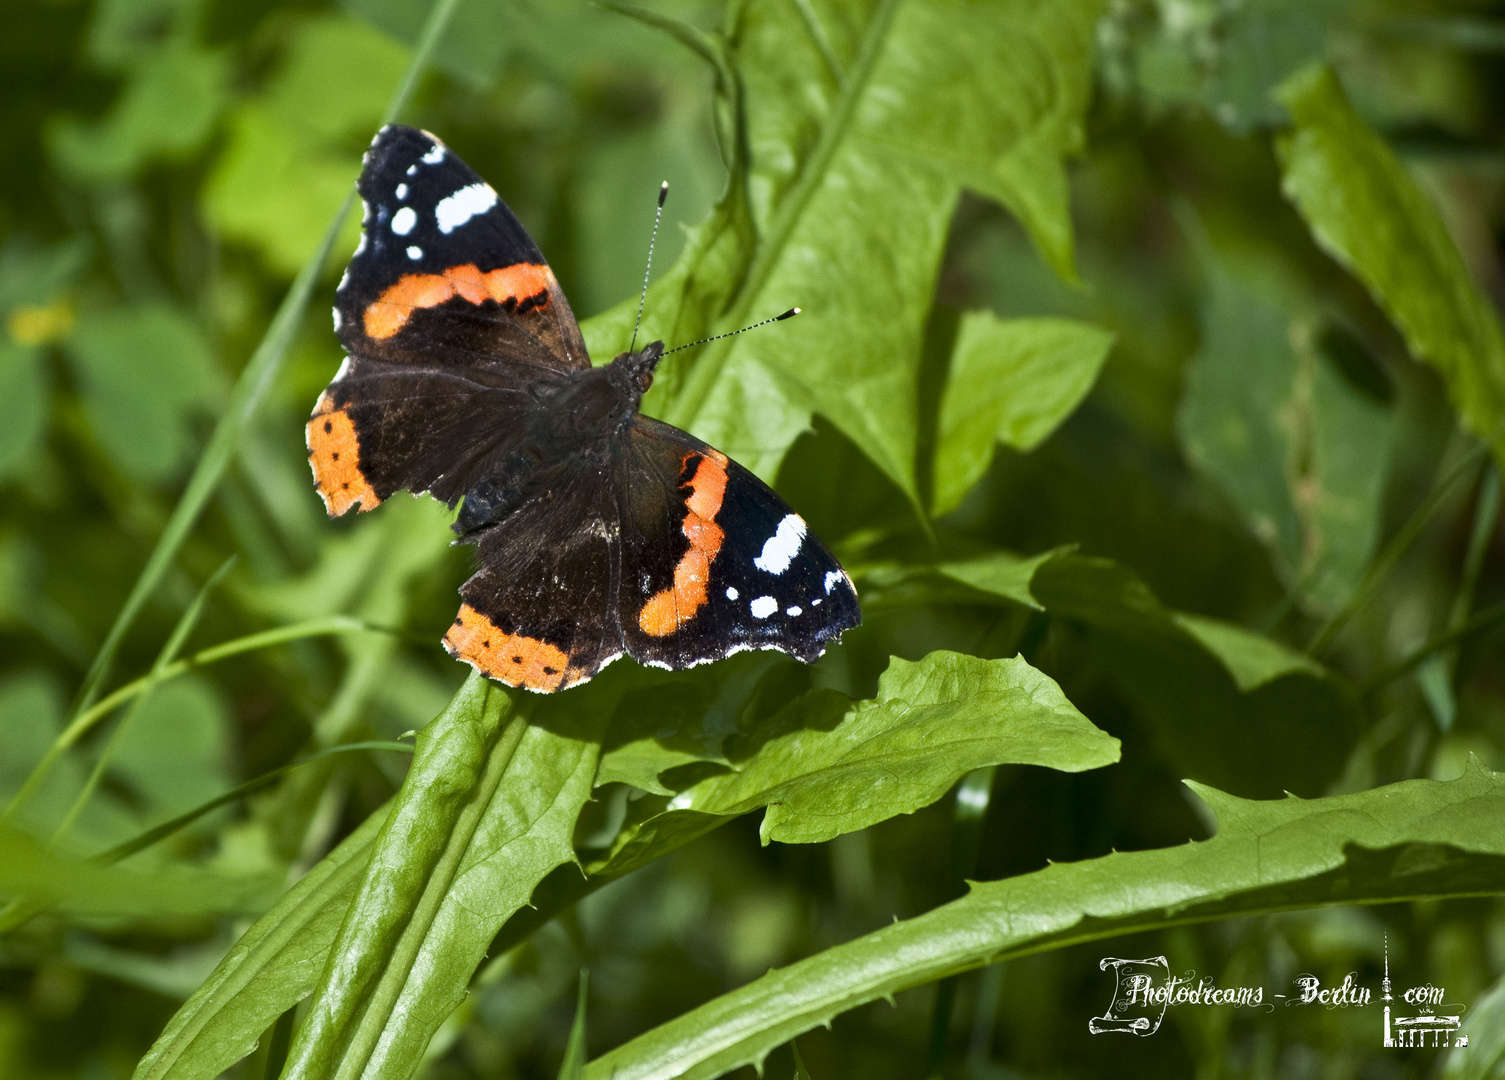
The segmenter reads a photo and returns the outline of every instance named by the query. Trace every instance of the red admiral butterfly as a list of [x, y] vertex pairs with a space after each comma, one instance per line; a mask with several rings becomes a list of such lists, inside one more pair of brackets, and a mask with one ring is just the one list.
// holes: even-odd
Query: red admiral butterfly
[[317, 403], [306, 430], [314, 479], [330, 515], [372, 509], [399, 489], [428, 493], [459, 509], [453, 530], [478, 546], [480, 569], [460, 589], [463, 605], [443, 641], [450, 653], [502, 683], [548, 693], [586, 680], [624, 652], [644, 664], [679, 669], [749, 649], [781, 649], [809, 663], [861, 617], [850, 577], [793, 511], [758, 478], [706, 443], [637, 411], [665, 347], [659, 341], [594, 368], [570, 306], [538, 248], [493, 189], [432, 135], [394, 124], [377, 133], [357, 186], [365, 208], [361, 241], [336, 293], [335, 328], [348, 357]]

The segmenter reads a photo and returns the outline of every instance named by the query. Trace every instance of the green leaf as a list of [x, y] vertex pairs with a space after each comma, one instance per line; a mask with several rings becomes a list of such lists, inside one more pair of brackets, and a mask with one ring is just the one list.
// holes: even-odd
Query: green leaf
[[142, 799], [145, 823], [153, 824], [182, 813], [217, 795], [233, 784], [227, 770], [230, 718], [226, 703], [215, 685], [203, 678], [191, 676], [158, 686], [117, 744], [110, 770], [128, 781]]
[[1470, 1042], [1469, 1047], [1448, 1049], [1443, 1055], [1442, 1080], [1498, 1080], [1505, 1057], [1505, 979], [1500, 979], [1474, 1002], [1467, 1013]]
[[1434, 896], [1495, 894], [1505, 865], [1505, 776], [1487, 771], [1474, 759], [1465, 775], [1451, 782], [1412, 780], [1356, 794], [1307, 801], [1292, 797], [1266, 802], [1246, 801], [1200, 785], [1191, 785], [1219, 822], [1213, 838], [1172, 848], [1116, 854], [979, 884], [960, 900], [809, 957], [700, 1006], [594, 1060], [585, 1072], [593, 1080], [645, 1080], [649, 1077], [709, 1078], [761, 1060], [775, 1047], [851, 1008], [956, 973], [1015, 956], [1190, 922], [1332, 904], [1375, 903]]
[[252, 1051], [265, 1028], [312, 991], [338, 933], [387, 812], [385, 806], [370, 817], [281, 897], [241, 938], [201, 986], [178, 1011], [138, 1065], [132, 1080], [209, 1080]]
[[1069, 319], [1043, 318], [1001, 320], [988, 311], [964, 314], [952, 354], [951, 367], [940, 410], [933, 513], [941, 515], [956, 507], [969, 489], [988, 471], [996, 441], [1023, 452], [1033, 449], [1071, 414], [1093, 385], [1111, 347], [1113, 335], [1091, 324]]
[[1491, 445], [1497, 460], [1505, 461], [1505, 336], [1490, 302], [1473, 281], [1436, 208], [1381, 138], [1368, 128], [1349, 103], [1335, 75], [1323, 66], [1297, 73], [1281, 86], [1278, 96], [1291, 114], [1295, 130], [1279, 142], [1284, 192], [1302, 214], [1318, 243], [1361, 281], [1404, 336], [1411, 353], [1439, 370], [1454, 406], [1469, 430]]
[[1304, 673], [1317, 678], [1328, 678], [1326, 670], [1306, 655], [1238, 625], [1215, 619], [1178, 612], [1171, 615], [1175, 623], [1198, 641], [1206, 651], [1216, 657], [1233, 678], [1240, 692], [1247, 693], [1289, 674]]
[[1007, 553], [936, 566], [943, 574], [973, 587], [1087, 627], [1092, 635], [1097, 655], [1128, 698], [1158, 734], [1161, 751], [1181, 772], [1255, 795], [1319, 792], [1334, 780], [1357, 736], [1356, 704], [1350, 689], [1314, 661], [1275, 641], [1231, 623], [1168, 610], [1139, 577], [1110, 560], [1080, 556], [1065, 548], [1026, 560]]
[[[657, 313], [646, 332], [679, 341], [706, 329], [729, 329], [798, 304], [806, 312], [798, 323], [709, 345], [683, 379], [667, 378], [651, 406], [770, 478], [815, 411], [827, 416], [914, 500], [915, 385], [920, 345], [953, 207], [963, 184], [1009, 202], [1046, 252], [1069, 264], [1069, 234], [1061, 156], [1076, 148], [1089, 78], [1094, 5], [1081, 3], [905, 4], [882, 0], [861, 11], [813, 2], [808, 23], [799, 5], [753, 5], [736, 10], [727, 39], [738, 82], [722, 92], [735, 98], [744, 84], [751, 176], [734, 175], [727, 196], [648, 307]], [[1046, 77], [1053, 93], [1024, 94], [1020, 83]], [[820, 90], [790, 96], [789, 81], [815, 81]], [[986, 94], [956, 94], [961, 85], [986, 88]], [[613, 328], [632, 322], [625, 313], [612, 319]]]
[[742, 735], [727, 749], [735, 771], [709, 777], [674, 796], [669, 811], [734, 816], [767, 806], [760, 833], [764, 842], [817, 843], [920, 808], [938, 799], [963, 775], [977, 768], [1002, 763], [1034, 764], [1071, 772], [1097, 768], [1118, 760], [1118, 742], [1095, 727], [1068, 702], [1055, 683], [1020, 658], [990, 661], [951, 652], [936, 652], [915, 663], [895, 657], [879, 682], [877, 698], [857, 703], [829, 689], [812, 691]]
[[576, 819], [591, 790], [606, 713], [591, 694], [575, 694], [540, 705], [535, 723], [511, 711], [508, 695], [477, 673], [469, 679], [446, 711], [420, 734], [413, 764], [393, 806], [291, 1050], [288, 1077], [411, 1076], [431, 1036], [465, 996], [466, 985], [503, 922], [528, 902], [535, 887], [552, 869], [575, 860], [571, 839]]
[[[359, 148], [381, 122], [385, 102], [402, 80], [408, 52], [380, 33], [348, 17], [325, 16], [302, 23], [291, 42], [287, 60], [261, 97], [251, 100], [232, 115], [229, 139], [203, 189], [204, 216], [221, 235], [256, 248], [273, 271], [291, 276], [315, 253], [327, 222], [348, 195], [360, 167]], [[347, 220], [336, 246], [345, 253], [355, 248], [359, 223]]]
[[172, 478], [185, 464], [193, 442], [191, 420], [209, 392], [214, 361], [207, 342], [196, 324], [172, 307], [151, 305], [92, 315], [81, 320], [68, 345], [88, 417], [104, 452], [124, 469], [144, 480], [159, 482]]
[[[1002, 763], [1037, 764], [1072, 772], [1095, 768], [1117, 761], [1118, 744], [1075, 711], [1053, 682], [1020, 659], [990, 660], [938, 651], [915, 663], [894, 657], [874, 699], [856, 702], [827, 689], [810, 692], [729, 739], [725, 755], [715, 748], [697, 755], [666, 748], [652, 775], [687, 760], [727, 762], [732, 770], [700, 780], [671, 798], [635, 800], [610, 850], [587, 864], [588, 883], [564, 883], [556, 900], [562, 905], [718, 827], [729, 817], [768, 807], [760, 832], [765, 842], [815, 843], [930, 804], [973, 768]], [[649, 748], [638, 749], [645, 762], [653, 760]]]
[[[115, 653], [145, 603], [154, 592], [223, 475], [245, 427], [279, 371], [306, 309], [316, 283], [355, 197], [352, 190], [324, 229], [322, 241], [298, 272], [261, 339], [242, 370], [198, 462], [148, 558], [88, 668], [75, 703], [73, 722], [93, 704], [115, 659]], [[440, 0], [432, 11], [423, 36], [382, 118], [384, 122], [394, 120], [406, 107], [436, 41], [454, 7], [454, 0]]]
[[124, 178], [154, 158], [181, 159], [205, 144], [227, 98], [229, 67], [224, 55], [204, 50], [179, 37], [162, 46], [143, 53], [134, 64], [123, 92], [106, 116], [97, 122], [86, 122], [66, 116], [50, 133], [50, 150], [61, 168], [81, 180], [95, 182]]
[[0, 478], [8, 477], [24, 466], [39, 444], [46, 429], [50, 402], [50, 382], [43, 353], [39, 348], [18, 343], [0, 334]]
[[1036, 610], [1044, 610], [1030, 590], [1030, 585], [1037, 570], [1046, 563], [1073, 550], [1071, 547], [1062, 547], [1028, 558], [1005, 552], [998, 552], [970, 559], [942, 563], [936, 568], [942, 573], [973, 588], [998, 595]]
[[1266, 545], [1283, 580], [1322, 612], [1336, 610], [1353, 594], [1363, 576], [1376, 541], [1392, 424], [1389, 410], [1350, 385], [1315, 340], [1320, 323], [1309, 303], [1289, 296], [1269, 268], [1226, 266], [1201, 242], [1209, 295], [1202, 314], [1202, 345], [1190, 364], [1177, 416], [1177, 431], [1188, 460], [1227, 495], [1258, 539]]

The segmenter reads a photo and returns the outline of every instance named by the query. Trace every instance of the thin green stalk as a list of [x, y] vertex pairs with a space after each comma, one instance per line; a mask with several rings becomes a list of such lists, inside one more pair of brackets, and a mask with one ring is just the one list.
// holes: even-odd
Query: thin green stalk
[[52, 836], [50, 844], [54, 846], [64, 838], [89, 801], [106, 771], [121, 740], [132, 725], [155, 689], [162, 682], [164, 669], [172, 662], [199, 620], [208, 597], [234, 564], [236, 556], [230, 556], [204, 584], [178, 621], [159, 653], [142, 690], [115, 728], [95, 763], [85, 783]]
[[178, 816], [94, 857], [92, 861], [107, 865], [113, 864], [150, 847], [202, 817], [221, 807], [245, 798], [269, 786], [285, 775], [315, 761], [336, 755], [358, 751], [379, 750], [412, 754], [415, 748], [409, 743], [376, 740], [344, 744], [317, 752], [264, 773]]
[[1409, 548], [1456, 485], [1488, 452], [1488, 445], [1480, 443], [1467, 453], [1440, 481], [1422, 504], [1406, 521], [1371, 564], [1360, 584], [1343, 607], [1328, 620], [1315, 637], [1307, 650], [1308, 655], [1318, 659], [1329, 650], [1348, 623], [1371, 598], [1390, 571]]
[[1368, 695], [1415, 669], [1442, 650], [1495, 624], [1505, 618], [1505, 603], [1500, 603], [1480, 611], [1459, 627], [1446, 631], [1423, 644], [1406, 657], [1375, 672], [1360, 683], [1359, 690], [1362, 695]]
[[[163, 577], [231, 462], [236, 443], [282, 366], [335, 241], [356, 197], [353, 188], [329, 225], [319, 247], [301, 269], [232, 390], [228, 404], [159, 539], [94, 658], [79, 691], [69, 720], [82, 715], [96, 701], [122, 640]], [[430, 12], [408, 68], [384, 115], [384, 123], [391, 122], [405, 109], [459, 0], [438, 0]]]
[[[955, 791], [953, 838], [949, 881], [952, 898], [960, 897], [966, 890], [966, 882], [975, 873], [980, 850], [983, 820], [986, 815], [997, 770], [996, 765], [974, 770], [961, 780]], [[932, 1011], [926, 1075], [933, 1078], [940, 1076], [960, 975], [951, 975], [937, 982]]]
[[34, 794], [61, 756], [89, 731], [121, 705], [140, 696], [151, 686], [179, 676], [190, 670], [240, 654], [308, 637], [357, 632], [392, 633], [389, 629], [368, 624], [348, 616], [337, 615], [320, 617], [238, 638], [200, 651], [187, 658], [167, 664], [158, 674], [143, 676], [123, 686], [79, 715], [56, 739], [0, 816], [0, 823], [6, 821]]
[[1450, 616], [1448, 625], [1450, 629], [1456, 629], [1467, 622], [1485, 556], [1499, 516], [1501, 497], [1501, 477], [1497, 466], [1492, 461], [1486, 468], [1481, 482], [1470, 539], [1461, 574], [1459, 588]]
[[[152, 828], [130, 840], [91, 857], [90, 862], [102, 865], [111, 865], [150, 847], [216, 809], [254, 794], [291, 772], [322, 758], [355, 751], [384, 750], [411, 754], [414, 748], [411, 744], [383, 741], [371, 741], [346, 744], [321, 751], [275, 769], [238, 786], [181, 815]], [[0, 937], [48, 909], [50, 905], [23, 897], [14, 897], [0, 911]]]

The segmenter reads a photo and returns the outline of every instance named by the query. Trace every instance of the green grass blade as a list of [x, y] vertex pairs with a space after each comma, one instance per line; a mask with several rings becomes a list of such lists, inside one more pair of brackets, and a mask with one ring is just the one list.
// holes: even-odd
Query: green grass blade
[[581, 968], [577, 997], [577, 1006], [564, 1055], [558, 1075], [558, 1080], [583, 1080], [586, 1057], [586, 1017], [589, 977], [588, 969]]
[[[85, 783], [54, 833], [51, 842], [55, 845], [68, 833], [101, 781], [122, 739], [163, 678], [163, 672], [171, 664], [188, 636], [197, 624], [209, 595], [228, 572], [236, 560], [232, 555], [205, 583], [179, 619], [159, 653], [140, 693], [116, 726], [94, 765]], [[8, 811], [19, 804], [19, 795]]]
[[[355, 200], [354, 187], [329, 225], [318, 248], [298, 274], [231, 392], [230, 400], [159, 539], [89, 667], [72, 712], [76, 717], [94, 703], [111, 667], [120, 644], [145, 603], [154, 592], [230, 464], [241, 433], [254, 414], [282, 366], [343, 223]], [[437, 0], [429, 16], [403, 80], [388, 106], [384, 122], [391, 122], [405, 109], [459, 0]]]

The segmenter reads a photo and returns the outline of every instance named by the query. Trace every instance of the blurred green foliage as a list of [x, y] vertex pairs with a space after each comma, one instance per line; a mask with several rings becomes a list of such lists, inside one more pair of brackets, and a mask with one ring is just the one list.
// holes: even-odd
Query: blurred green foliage
[[[79, 714], [79, 689], [291, 281], [317, 249], [412, 58], [431, 6], [399, 0], [14, 0], [0, 52], [0, 1077], [265, 1075], [479, 1077], [646, 1075], [657, 1065], [707, 1076], [764, 1059], [772, 1076], [1498, 1076], [1505, 1067], [1505, 846], [1495, 767], [1505, 767], [1505, 549], [1498, 471], [1504, 445], [1505, 9], [1460, 0], [652, 0], [646, 11], [555, 0], [458, 0], [403, 120], [434, 130], [494, 184], [548, 254], [599, 361], [627, 345], [658, 182], [672, 183], [643, 329], [676, 345], [800, 305], [803, 317], [666, 361], [646, 408], [707, 438], [776, 484], [857, 577], [866, 623], [813, 667], [761, 653], [674, 675], [617, 663], [591, 685], [542, 702], [472, 680], [437, 647], [469, 565], [437, 504], [400, 500], [353, 521], [326, 522], [305, 471], [301, 423], [341, 357], [323, 310], [357, 237], [352, 216], [210, 501], [122, 642], [101, 706]], [[1172, 969], [1287, 994], [1300, 973], [1378, 987], [1387, 941], [1395, 976], [1465, 1003], [1471, 1055], [1381, 1050], [1375, 1009], [1172, 1010], [1154, 1038], [1088, 1034], [1112, 989], [1099, 957], [1167, 955]], [[264, 773], [332, 746], [416, 732], [415, 757], [368, 749], [320, 757], [115, 865], [93, 858]]]

